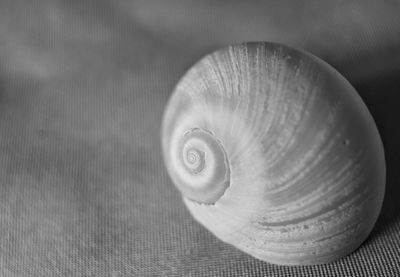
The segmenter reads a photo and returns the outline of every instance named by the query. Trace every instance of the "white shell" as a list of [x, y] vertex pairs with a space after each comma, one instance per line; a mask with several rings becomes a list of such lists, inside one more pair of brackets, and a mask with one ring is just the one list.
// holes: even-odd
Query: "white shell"
[[166, 167], [174, 183], [183, 194], [184, 202], [194, 218], [220, 239], [259, 259], [275, 264], [294, 265], [316, 264], [330, 262], [352, 252], [366, 239], [373, 227], [381, 208], [385, 187], [385, 163], [382, 143], [372, 117], [356, 91], [339, 73], [326, 63], [312, 55], [278, 44], [258, 42], [230, 46], [206, 56], [189, 70], [178, 84], [165, 110], [162, 129], [162, 146]]

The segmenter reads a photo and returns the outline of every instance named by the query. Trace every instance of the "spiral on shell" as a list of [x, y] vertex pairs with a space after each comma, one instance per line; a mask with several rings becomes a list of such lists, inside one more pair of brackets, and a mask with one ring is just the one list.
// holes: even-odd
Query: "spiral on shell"
[[259, 259], [275, 264], [294, 265], [317, 264], [331, 262], [352, 252], [367, 238], [377, 220], [383, 200], [385, 185], [385, 163], [382, 143], [373, 119], [364, 103], [351, 85], [333, 68], [315, 56], [280, 44], [261, 42], [255, 42], [230, 46], [205, 56], [186, 73], [177, 85], [165, 110], [162, 128], [162, 146], [165, 163], [172, 181], [182, 193], [184, 202], [194, 218], [220, 239]]

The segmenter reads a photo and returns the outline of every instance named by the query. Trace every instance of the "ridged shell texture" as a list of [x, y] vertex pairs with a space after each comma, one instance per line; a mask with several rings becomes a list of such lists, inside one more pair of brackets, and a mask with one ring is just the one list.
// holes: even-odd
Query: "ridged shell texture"
[[382, 143], [373, 119], [365, 105], [353, 87], [333, 68], [315, 56], [283, 45], [263, 42], [256, 42], [230, 46], [205, 56], [186, 73], [177, 85], [165, 110], [162, 129], [162, 142], [165, 164], [173, 182], [182, 193], [184, 202], [194, 218], [220, 239], [259, 259], [275, 264], [298, 265], [327, 263], [344, 256], [355, 250], [369, 235], [379, 214], [385, 190], [385, 163]]

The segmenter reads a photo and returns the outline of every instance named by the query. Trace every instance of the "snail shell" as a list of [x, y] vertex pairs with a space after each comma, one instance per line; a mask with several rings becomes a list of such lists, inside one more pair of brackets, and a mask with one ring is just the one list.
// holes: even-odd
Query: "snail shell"
[[178, 83], [164, 113], [162, 132], [162, 144], [165, 163], [170, 177], [183, 196], [184, 202], [194, 218], [220, 239], [259, 259], [272, 263], [287, 265], [301, 265], [327, 263], [344, 256], [355, 250], [369, 235], [379, 214], [384, 196], [385, 182], [385, 164], [383, 146], [374, 121], [360, 97], [349, 83], [333, 68], [315, 56], [280, 44], [258, 42], [230, 46], [206, 56], [191, 68]]

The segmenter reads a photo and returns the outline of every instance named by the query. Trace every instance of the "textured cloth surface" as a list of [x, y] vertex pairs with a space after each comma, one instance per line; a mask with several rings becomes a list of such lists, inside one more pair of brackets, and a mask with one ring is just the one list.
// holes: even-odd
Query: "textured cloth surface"
[[[0, 276], [299, 276], [400, 276], [400, 133], [398, 123], [400, 116], [400, 2], [396, 1], [223, 1], [200, 0], [146, 1], [95, 0], [91, 1], [36, 1], [0, 0]], [[318, 266], [292, 267], [277, 266], [259, 261], [221, 242], [191, 218], [169, 178], [163, 165], [160, 146], [160, 127], [163, 110], [176, 82], [191, 65], [205, 54], [228, 44], [256, 40], [281, 42], [310, 51], [330, 63], [349, 79], [365, 101], [376, 121], [384, 143], [387, 163], [387, 187], [383, 210], [376, 226], [368, 240], [354, 253], [331, 264]]]

